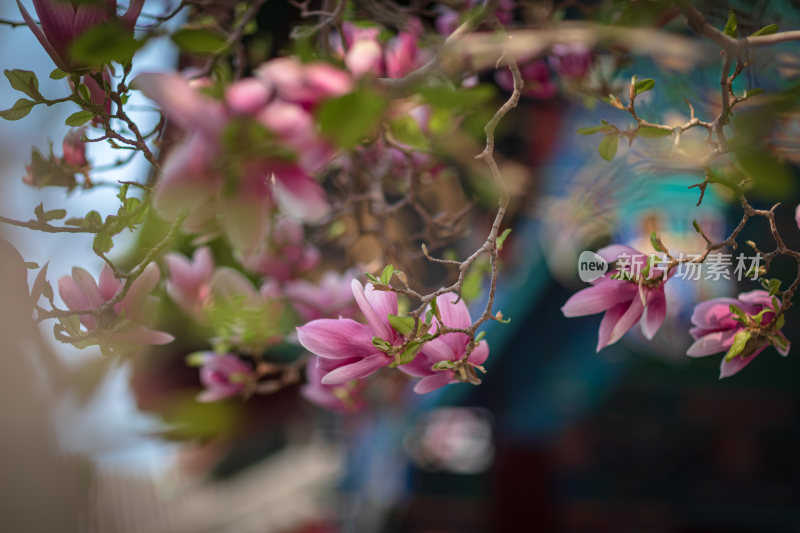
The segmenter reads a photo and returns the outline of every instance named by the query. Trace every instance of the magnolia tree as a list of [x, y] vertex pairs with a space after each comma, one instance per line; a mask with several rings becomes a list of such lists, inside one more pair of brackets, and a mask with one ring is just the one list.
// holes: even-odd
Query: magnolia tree
[[[734, 90], [734, 82], [754, 64], [757, 49], [800, 38], [800, 32], [740, 26], [735, 13], [716, 26], [690, 2], [656, 3], [646, 29], [607, 23], [638, 6], [625, 2], [599, 8], [508, 0], [425, 2], [293, 2], [290, 37], [265, 52], [258, 14], [268, 7], [266, 0], [242, 3], [184, 0], [173, 6], [134, 0], [121, 7], [115, 1], [16, 0], [22, 21], [2, 21], [16, 31], [31, 31], [54, 63], [52, 73], [11, 68], [4, 73], [21, 97], [0, 115], [8, 121], [22, 120], [36, 105], [72, 107], [61, 155], [34, 151], [23, 182], [32, 187], [55, 187], [76, 195], [109, 183], [118, 189], [116, 211], [104, 217], [95, 210], [69, 220], [63, 207], [38, 205], [29, 221], [0, 217], [1, 222], [41, 232], [90, 234], [104, 268], [95, 274], [76, 266], [69, 275], [38, 268], [29, 293], [36, 322], [52, 321], [54, 338], [79, 348], [98, 346], [104, 354], [128, 358], [150, 345], [205, 347], [182, 355], [199, 370], [202, 402], [271, 393], [297, 382], [305, 399], [333, 411], [357, 410], [376, 373], [401, 372], [414, 380], [414, 392], [424, 394], [456, 382], [480, 384], [490, 347], [479, 328], [489, 321], [508, 321], [495, 306], [501, 251], [510, 231], [507, 211], [519, 208], [503, 174], [507, 160], [495, 152], [495, 130], [523, 99], [546, 101], [557, 96], [619, 109], [619, 122], [584, 127], [579, 134], [603, 134], [597, 149], [606, 161], [615, 157], [620, 139], [632, 145], [654, 136], [676, 166], [696, 173], [700, 202], [710, 186], [728, 189], [743, 211], [741, 221], [725, 240], [715, 241], [695, 222], [706, 251], [688, 258], [652, 234], [652, 254], [614, 243], [597, 252], [612, 268], [565, 302], [565, 317], [605, 313], [599, 328], [598, 350], [617, 341], [639, 321], [647, 338], [656, 334], [667, 312], [664, 287], [684, 263], [702, 263], [718, 250], [739, 245], [739, 235], [751, 218], [767, 218], [775, 245], [750, 243], [764, 260], [749, 276], [768, 274], [773, 259], [786, 255], [800, 263], [800, 253], [786, 246], [774, 220], [777, 208], [755, 209], [746, 197], [759, 172], [785, 164], [766, 132], [754, 141], [745, 119], [758, 115], [776, 123], [792, 116], [795, 94]], [[723, 353], [722, 377], [739, 371], [769, 345], [786, 355], [790, 344], [781, 331], [800, 278], [792, 280], [764, 279], [764, 289], [699, 303], [692, 317], [690, 357]], [[712, 115], [696, 116], [691, 101], [686, 123], [660, 123], [660, 117], [640, 114], [636, 100], [659, 87], [657, 78], [621, 80], [618, 71], [632, 52], [678, 61], [697, 53], [700, 40], [709, 41], [722, 62]], [[182, 70], [143, 73], [135, 66], [142, 46], [166, 37], [181, 53]], [[86, 147], [94, 142], [120, 152], [115, 181], [98, 183]], [[122, 269], [114, 238], [125, 231], [150, 232], [148, 244], [133, 251], [137, 263]], [[138, 91], [151, 100], [156, 126], [146, 129], [131, 116], [129, 97]], [[129, 162], [139, 155], [150, 165], [145, 179], [126, 176]], [[64, 79], [60, 94], [42, 94], [38, 78]], [[181, 327], [165, 332], [176, 320], [156, 322], [159, 308], [180, 316]], [[470, 313], [466, 303], [484, 289], [480, 308]]]

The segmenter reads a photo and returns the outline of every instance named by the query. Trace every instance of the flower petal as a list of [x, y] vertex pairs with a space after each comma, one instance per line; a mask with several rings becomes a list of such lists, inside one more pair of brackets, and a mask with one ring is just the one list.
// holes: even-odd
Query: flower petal
[[132, 83], [147, 96], [161, 106], [168, 117], [173, 120], [185, 130], [190, 131], [198, 129], [210, 136], [215, 136], [220, 131], [221, 125], [225, 123], [224, 118], [224, 111], [221, 103], [203, 95], [189, 85], [188, 80], [177, 74], [151, 73], [142, 73]]
[[647, 301], [643, 319], [641, 323], [642, 331], [643, 335], [649, 340], [651, 340], [662, 324], [666, 316], [666, 301], [663, 286], [658, 288], [650, 290], [647, 297]]
[[615, 305], [606, 311], [600, 324], [598, 332], [598, 342], [596, 350], [599, 351], [610, 343], [611, 334], [620, 318], [629, 307], [629, 302], [622, 302]]
[[472, 323], [468, 308], [463, 299], [459, 299], [458, 295], [454, 293], [447, 293], [437, 297], [437, 304], [444, 325], [454, 328], [469, 328]]
[[453, 381], [454, 372], [449, 370], [444, 371], [440, 371], [433, 375], [423, 378], [415, 385], [414, 390], [417, 394], [426, 394], [447, 385]]
[[73, 267], [72, 272], [72, 278], [86, 297], [91, 309], [98, 309], [105, 301], [102, 296], [92, 275], [82, 268], [78, 267]]
[[[388, 314], [379, 315], [377, 311], [368, 299], [364, 288], [358, 280], [354, 279], [351, 283], [351, 287], [355, 300], [365, 317], [374, 335], [388, 341], [394, 339], [394, 334], [388, 322]], [[376, 303], [383, 309], [392, 309], [392, 308], [391, 303], [381, 299], [373, 297]], [[388, 294], [394, 294], [395, 301], [394, 309], [389, 311], [392, 315], [397, 313], [396, 298], [396, 293], [385, 293]], [[369, 294], [372, 296], [372, 289]]]
[[343, 359], [353, 357], [365, 358], [375, 354], [378, 350], [372, 344], [373, 330], [368, 326], [349, 319], [339, 318], [341, 319], [322, 319], [314, 320], [300, 327], [296, 328], [300, 344], [309, 351], [321, 357], [333, 359]]
[[69, 66], [65, 62], [47, 38], [41, 29], [36, 23], [28, 12], [19, 0], [17, 0], [18, 7], [23, 19], [29, 28], [34, 34], [58, 68], [66, 72], [70, 70]]
[[594, 314], [606, 311], [618, 303], [630, 301], [638, 290], [637, 285], [632, 282], [607, 278], [597, 284], [581, 290], [570, 297], [560, 310], [567, 317], [574, 317]]
[[325, 385], [333, 385], [345, 383], [350, 381], [367, 377], [381, 368], [388, 365], [392, 362], [392, 358], [383, 353], [378, 353], [354, 363], [337, 368], [328, 373], [322, 378], [321, 383]]
[[736, 334], [741, 328], [734, 328], [726, 330], [714, 331], [700, 337], [691, 345], [687, 351], [687, 355], [691, 357], [701, 357], [713, 354], [727, 351], [733, 343], [733, 339]]
[[738, 356], [727, 362], [724, 357], [720, 367], [720, 374], [719, 379], [729, 377], [737, 373], [750, 363], [753, 360], [765, 349], [766, 345], [756, 350], [753, 354], [743, 358]]

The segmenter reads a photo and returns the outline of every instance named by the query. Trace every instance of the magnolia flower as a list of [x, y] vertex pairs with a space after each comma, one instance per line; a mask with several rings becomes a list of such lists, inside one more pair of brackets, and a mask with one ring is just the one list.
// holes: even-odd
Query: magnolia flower
[[311, 175], [330, 161], [335, 152], [330, 144], [319, 136], [313, 114], [315, 107], [324, 99], [344, 94], [352, 88], [352, 82], [345, 72], [324, 64], [303, 64], [292, 58], [281, 58], [270, 61], [259, 68], [256, 77], [238, 81], [228, 88], [223, 101], [214, 100], [200, 92], [177, 74], [142, 74], [135, 81], [136, 86], [162, 107], [167, 116], [189, 133], [186, 140], [173, 151], [166, 160], [161, 179], [155, 190], [154, 206], [161, 215], [171, 219], [188, 209], [191, 213], [185, 224], [189, 231], [201, 232], [219, 220], [234, 248], [245, 254], [252, 254], [266, 236], [268, 217], [278, 203], [287, 214], [306, 219], [318, 219], [328, 211], [325, 193]]
[[62, 162], [68, 166], [77, 169], [83, 169], [89, 166], [86, 156], [86, 144], [83, 140], [83, 136], [85, 132], [85, 128], [71, 129], [64, 138], [62, 145], [63, 155]]
[[165, 258], [169, 272], [169, 276], [166, 285], [167, 294], [178, 306], [188, 314], [196, 318], [200, 318], [202, 308], [207, 304], [211, 289], [211, 282], [214, 269], [214, 261], [210, 250], [207, 246], [196, 249], [191, 260], [180, 254], [174, 253], [167, 254]]
[[[421, 395], [458, 381], [456, 371], [448, 368], [437, 369], [433, 368], [439, 362], [455, 362], [461, 360], [465, 354], [470, 337], [463, 333], [447, 333], [425, 343], [413, 361], [399, 367], [403, 371], [413, 376], [423, 378], [414, 386], [414, 391]], [[473, 324], [466, 303], [455, 294], [449, 293], [437, 297], [437, 305], [444, 325], [452, 328], [467, 329]], [[486, 341], [480, 340], [468, 357], [467, 361], [471, 367], [480, 367], [486, 360], [490, 352]], [[434, 318], [430, 333], [435, 334], [439, 326], [438, 319]]]
[[397, 314], [398, 310], [396, 293], [387, 291], [377, 291], [371, 284], [364, 288], [355, 278], [351, 284], [352, 291], [358, 306], [366, 318], [367, 324], [362, 324], [347, 318], [313, 320], [297, 329], [299, 343], [312, 353], [331, 362], [331, 369], [320, 379], [323, 385], [334, 385], [346, 383], [352, 380], [364, 378], [393, 362], [393, 357], [375, 347], [372, 341], [374, 336], [393, 345], [402, 344], [403, 338], [391, 326], [388, 319], [388, 314]]
[[341, 275], [333, 271], [326, 271], [317, 283], [301, 280], [288, 281], [283, 289], [284, 294], [304, 322], [324, 318], [330, 318], [338, 316], [352, 318], [355, 314], [357, 308], [353, 296], [350, 280], [352, 280], [355, 272], [351, 270]]
[[[519, 66], [524, 85], [522, 95], [532, 98], [543, 100], [549, 99], [555, 96], [557, 91], [557, 87], [551, 78], [549, 70], [545, 61], [540, 59]], [[505, 90], [511, 92], [513, 89], [513, 77], [511, 73], [508, 69], [503, 69], [495, 72], [495, 81]]]
[[568, 79], [577, 80], [582, 79], [588, 71], [592, 62], [592, 57], [590, 48], [584, 44], [580, 43], [574, 43], [570, 44], [554, 44], [551, 48], [551, 53], [548, 59], [551, 67], [561, 76]]
[[350, 413], [362, 409], [365, 404], [361, 395], [367, 383], [363, 380], [354, 380], [344, 384], [332, 385], [326, 385], [322, 383], [323, 376], [333, 369], [335, 363], [331, 360], [315, 357], [309, 361], [306, 367], [307, 383], [301, 387], [300, 392], [307, 400], [319, 406], [333, 411]]
[[[116, 343], [148, 344], [155, 345], [165, 344], [175, 340], [173, 336], [163, 332], [150, 330], [142, 324], [152, 315], [157, 299], [152, 293], [160, 278], [160, 273], [155, 263], [150, 263], [144, 270], [141, 275], [134, 280], [125, 296], [112, 307], [117, 318], [124, 317], [122, 321], [113, 325], [111, 329], [99, 331], [109, 342]], [[58, 293], [68, 308], [74, 311], [99, 310], [101, 306], [115, 297], [123, 288], [125, 282], [116, 278], [108, 265], [104, 264], [97, 284], [94, 279], [87, 271], [79, 267], [73, 267], [71, 276], [67, 275], [58, 280]], [[82, 324], [91, 332], [98, 328], [98, 320], [94, 315], [84, 314], [79, 317]]]
[[237, 356], [230, 354], [221, 355], [211, 352], [202, 352], [194, 355], [199, 355], [201, 359], [200, 380], [205, 389], [197, 397], [198, 402], [212, 402], [241, 394], [246, 391], [254, 382], [254, 373], [251, 367]]
[[[689, 332], [695, 340], [686, 353], [694, 358], [729, 351], [734, 344], [736, 335], [749, 329], [741, 320], [756, 322], [754, 332], [738, 352], [730, 360], [727, 356], [721, 361], [720, 378], [732, 376], [746, 366], [769, 345], [773, 344], [781, 355], [786, 356], [791, 345], [780, 330], [780, 322], [774, 332], [763, 336], [758, 334], [757, 330], [770, 325], [775, 320], [776, 310], [780, 308], [780, 300], [775, 308], [774, 303], [768, 292], [761, 290], [757, 290], [739, 294], [739, 298], [718, 298], [702, 302], [695, 307], [691, 320], [694, 326]], [[731, 309], [732, 305], [738, 307], [747, 317], [740, 317]], [[751, 318], [761, 315], [760, 322]]]
[[[617, 341], [644, 316], [641, 322], [642, 333], [648, 340], [652, 338], [660, 327], [666, 315], [666, 301], [664, 293], [665, 280], [662, 272], [651, 271], [645, 274], [643, 269], [641, 283], [636, 280], [614, 279], [625, 273], [613, 268], [602, 277], [594, 281], [592, 286], [582, 290], [571, 296], [561, 309], [565, 317], [582, 316], [605, 312], [600, 325], [597, 351]], [[611, 245], [596, 252], [610, 264], [624, 256], [630, 259], [648, 257], [634, 249], [623, 245]]]
[[[73, 43], [87, 30], [116, 17], [116, 0], [104, 0], [100, 2], [73, 2], [62, 0], [33, 0], [35, 10], [40, 19], [41, 29], [35, 22], [19, 0], [16, 0], [19, 10], [24, 20], [59, 69], [65, 72], [80, 70], [84, 65], [75, 63], [70, 56], [70, 49]], [[123, 28], [132, 31], [143, 6], [144, 0], [131, 0], [127, 11], [118, 19]]]
[[350, 23], [343, 23], [343, 34], [348, 47], [347, 54], [343, 53], [340, 40], [335, 43], [340, 55], [344, 54], [344, 61], [349, 71], [358, 77], [368, 74], [378, 77], [401, 78], [416, 68], [421, 59], [417, 43], [417, 37], [412, 32], [401, 32], [383, 45], [379, 40], [380, 30], [376, 27], [363, 27]]

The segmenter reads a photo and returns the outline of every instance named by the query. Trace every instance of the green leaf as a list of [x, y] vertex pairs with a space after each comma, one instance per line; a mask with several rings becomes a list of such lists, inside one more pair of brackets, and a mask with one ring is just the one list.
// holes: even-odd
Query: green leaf
[[776, 295], [779, 291], [780, 290], [781, 282], [779, 279], [772, 279], [770, 280], [769, 281], [769, 292], [770, 296]]
[[57, 80], [65, 78], [67, 75], [67, 73], [58, 68], [55, 68], [49, 75], [50, 79]]
[[752, 88], [754, 89], [749, 89], [745, 91], [744, 96], [746, 98], [751, 98], [751, 97], [759, 94], [764, 93], [764, 90], [760, 88]]
[[615, 155], [617, 151], [618, 145], [618, 136], [614, 134], [607, 134], [601, 141], [598, 146], [598, 152], [602, 158], [608, 161], [611, 161]]
[[17, 100], [13, 107], [6, 110], [0, 111], [0, 117], [6, 120], [12, 121], [21, 119], [28, 115], [37, 102], [22, 98]]
[[388, 264], [383, 270], [380, 277], [380, 283], [389, 286], [391, 278], [394, 272], [394, 267], [392, 264]]
[[454, 362], [446, 360], [442, 360], [435, 363], [432, 367], [433, 370], [451, 370], [455, 367]]
[[599, 132], [603, 130], [605, 126], [600, 125], [602, 126], [594, 126], [578, 128], [576, 132], [582, 135], [591, 135], [595, 133]]
[[753, 322], [757, 325], [761, 325], [762, 322], [764, 317], [765, 313], [769, 312], [773, 312], [774, 311], [770, 308], [765, 307], [765, 308], [761, 310], [758, 314], [752, 316], [751, 318]]
[[406, 336], [413, 331], [415, 324], [414, 318], [410, 317], [399, 316], [392, 314], [388, 314], [388, 319], [390, 324], [396, 331], [402, 335]]
[[737, 306], [733, 304], [729, 306], [729, 310], [736, 316], [737, 321], [743, 324], [747, 324], [747, 319], [746, 315], [742, 309]]
[[65, 124], [72, 127], [77, 127], [82, 125], [86, 123], [96, 115], [90, 111], [79, 111], [72, 114], [65, 120]]
[[109, 234], [105, 233], [100, 233], [95, 236], [93, 243], [93, 249], [96, 253], [100, 254], [104, 254], [111, 250], [113, 246], [112, 238]]
[[91, 67], [97, 67], [114, 62], [125, 64], [129, 62], [135, 53], [143, 44], [135, 39], [132, 33], [116, 20], [91, 27], [82, 33], [73, 43], [70, 50], [72, 59]]
[[502, 233], [496, 240], [497, 248], [501, 250], [503, 246], [505, 241], [511, 232], [513, 230], [510, 228], [506, 228]]
[[38, 102], [42, 102], [44, 99], [39, 90], [39, 82], [34, 72], [30, 71], [17, 69], [11, 70], [5, 69], [4, 73], [13, 88], [25, 94]]
[[364, 274], [367, 279], [374, 284], [379, 284], [381, 283], [379, 279], [372, 275], [368, 273], [366, 273]]
[[695, 218], [692, 222], [693, 227], [697, 233], [701, 233], [701, 229], [696, 219]]
[[775, 24], [766, 25], [749, 36], [752, 37], [763, 35], [767, 35], [776, 33], [779, 29], [779, 26]]
[[320, 127], [321, 134], [344, 149], [351, 149], [367, 138], [373, 135], [380, 121], [387, 102], [385, 97], [375, 92], [363, 89], [359, 89], [354, 92], [323, 102], [315, 113], [315, 117]]
[[656, 81], [650, 78], [648, 78], [637, 81], [634, 86], [634, 94], [638, 95], [643, 92], [649, 91], [654, 88], [655, 82]]
[[730, 361], [743, 352], [747, 343], [750, 339], [752, 334], [749, 330], [743, 329], [734, 336], [733, 344], [725, 355], [725, 361]]
[[54, 209], [44, 213], [42, 219], [45, 221], [57, 220], [65, 218], [67, 213], [65, 209]]
[[420, 349], [422, 347], [423, 343], [419, 341], [412, 341], [408, 343], [406, 348], [390, 365], [392, 368], [409, 363], [413, 360], [415, 356]]
[[658, 252], [663, 252], [665, 251], [655, 231], [652, 231], [650, 235], [650, 241], [653, 248]]
[[734, 38], [738, 37], [738, 25], [736, 16], [734, 10], [730, 9], [727, 21], [723, 31], [724, 34]]
[[427, 149], [430, 144], [428, 139], [423, 133], [419, 125], [415, 119], [407, 115], [393, 119], [390, 123], [390, 130], [395, 140], [406, 145], [419, 149]]
[[474, 87], [457, 89], [447, 85], [442, 85], [423, 87], [419, 89], [419, 93], [426, 102], [437, 108], [445, 109], [472, 110], [480, 107], [488, 103], [495, 95], [496, 91], [494, 87], [486, 84], [482, 84]]
[[664, 137], [672, 135], [672, 130], [667, 130], [650, 126], [643, 126], [638, 128], [637, 132], [637, 136], [645, 138], [655, 138]]
[[378, 337], [374, 336], [372, 339], [372, 345], [384, 352], [388, 352], [391, 348], [391, 344], [387, 341]]
[[183, 28], [171, 36], [172, 41], [185, 53], [201, 55], [207, 55], [218, 54], [225, 50], [227, 46], [226, 39], [224, 35], [212, 29], [206, 28]]
[[485, 331], [481, 331], [475, 336], [474, 341], [476, 344], [478, 343], [485, 337], [486, 333]]

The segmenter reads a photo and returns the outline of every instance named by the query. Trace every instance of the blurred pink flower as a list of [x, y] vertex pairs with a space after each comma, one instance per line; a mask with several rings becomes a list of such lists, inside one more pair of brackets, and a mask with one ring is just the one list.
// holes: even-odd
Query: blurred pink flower
[[350, 72], [357, 78], [367, 74], [377, 77], [401, 78], [419, 66], [422, 59], [417, 43], [417, 36], [411, 32], [401, 32], [383, 44], [379, 41], [380, 29], [374, 26], [366, 27], [358, 26], [351, 23], [343, 23], [343, 32], [348, 48], [347, 52], [343, 53], [341, 42], [337, 40], [335, 44], [340, 55], [344, 55], [344, 62]]
[[[765, 310], [761, 320], [761, 326], [767, 326], [776, 318], [772, 300], [768, 292], [761, 289], [739, 294], [738, 299], [730, 298], [717, 298], [702, 302], [695, 307], [691, 320], [694, 326], [689, 332], [695, 340], [687, 351], [687, 356], [700, 357], [728, 351], [734, 343], [734, 336], [746, 328], [731, 310], [733, 304], [749, 316], [754, 316]], [[720, 369], [720, 379], [734, 375], [746, 366], [771, 343], [765, 338], [745, 347], [741, 354], [728, 361], [723, 358]], [[784, 346], [774, 345], [781, 355], [787, 356], [790, 346], [781, 331], [775, 333]]]
[[355, 314], [357, 307], [354, 300], [351, 285], [351, 281], [356, 274], [353, 269], [340, 275], [333, 271], [326, 271], [317, 283], [313, 283], [306, 280], [287, 281], [283, 291], [285, 296], [298, 313], [304, 322], [324, 318], [332, 318], [337, 317], [352, 318]]
[[[605, 312], [600, 325], [597, 351], [617, 341], [645, 315], [641, 323], [642, 332], [647, 339], [651, 339], [659, 329], [666, 315], [663, 272], [650, 272], [650, 277], [640, 285], [636, 282], [623, 279], [611, 279], [620, 272], [615, 268], [611, 268], [604, 276], [594, 281], [592, 286], [582, 290], [570, 297], [561, 309], [565, 317], [576, 317]], [[625, 245], [611, 245], [596, 252], [611, 265], [621, 257], [642, 258], [647, 256]]]
[[319, 406], [336, 412], [351, 413], [362, 409], [365, 404], [361, 396], [366, 384], [365, 380], [354, 380], [344, 384], [326, 385], [322, 383], [323, 376], [335, 368], [335, 363], [331, 360], [313, 356], [306, 366], [307, 383], [301, 387], [300, 391], [303, 397], [309, 401]]
[[197, 396], [198, 402], [212, 402], [241, 394], [254, 382], [254, 373], [251, 367], [237, 356], [230, 354], [221, 355], [211, 352], [201, 352], [202, 364], [200, 371], [200, 381], [206, 389]]
[[76, 129], [71, 129], [64, 137], [62, 145], [63, 155], [62, 160], [64, 164], [76, 169], [83, 169], [87, 168], [89, 164], [86, 157], [86, 144], [82, 139], [85, 132], [85, 128], [80, 128]]
[[[397, 368], [413, 376], [423, 378], [414, 386], [414, 391], [421, 395], [458, 381], [454, 370], [448, 369], [437, 370], [432, 367], [437, 363], [443, 361], [455, 362], [460, 360], [466, 352], [467, 345], [470, 340], [469, 336], [463, 333], [448, 333], [425, 343], [413, 361]], [[473, 324], [466, 303], [455, 294], [449, 293], [437, 297], [437, 305], [444, 325], [452, 328], [467, 329]], [[489, 354], [489, 347], [485, 340], [481, 340], [475, 347], [467, 359], [470, 365], [477, 367], [485, 362]], [[438, 319], [434, 319], [430, 333], [435, 333], [438, 329]]]
[[[160, 345], [171, 342], [175, 337], [166, 333], [149, 329], [141, 324], [152, 316], [157, 299], [152, 293], [160, 278], [160, 273], [155, 263], [150, 263], [138, 278], [134, 280], [125, 296], [113, 306], [113, 311], [118, 315], [124, 313], [124, 322], [110, 330], [101, 332], [109, 341], [117, 343], [132, 343]], [[58, 280], [58, 293], [68, 308], [75, 311], [90, 310], [99, 310], [101, 306], [113, 298], [124, 287], [124, 282], [116, 278], [108, 265], [104, 264], [99, 277], [99, 285], [87, 271], [79, 267], [73, 267], [71, 276], [66, 275]], [[98, 325], [96, 316], [85, 314], [79, 317], [82, 324], [90, 331], [95, 330]]]
[[[555, 84], [551, 79], [550, 72], [544, 60], [538, 59], [519, 66], [524, 84], [522, 94], [524, 96], [536, 99], [545, 100], [553, 98], [557, 92], [557, 88]], [[511, 73], [506, 67], [495, 72], [495, 81], [505, 90], [511, 92], [513, 89], [513, 78]]]
[[268, 235], [264, 242], [250, 254], [243, 254], [241, 260], [243, 265], [247, 270], [280, 280], [286, 280], [293, 279], [317, 266], [320, 259], [320, 253], [317, 248], [306, 243], [302, 224], [288, 217], [280, 217], [273, 221], [269, 229], [264, 232]]
[[196, 249], [191, 260], [178, 253], [168, 253], [165, 258], [169, 273], [166, 285], [167, 294], [182, 310], [196, 319], [202, 316], [201, 312], [210, 297], [212, 276], [214, 271], [214, 261], [210, 249], [206, 246]]
[[587, 73], [591, 66], [592, 60], [591, 49], [583, 43], [572, 43], [570, 44], [554, 44], [551, 48], [551, 53], [548, 58], [551, 67], [562, 77], [573, 80], [578, 80], [583, 78]]
[[372, 342], [373, 337], [377, 337], [393, 345], [402, 344], [402, 338], [391, 326], [388, 319], [388, 314], [397, 314], [397, 296], [395, 292], [378, 291], [370, 284], [365, 288], [355, 278], [350, 284], [357, 304], [367, 321], [365, 325], [348, 318], [328, 319], [317, 319], [297, 328], [299, 342], [305, 348], [315, 355], [330, 361], [332, 368], [320, 379], [323, 385], [335, 385], [366, 377], [392, 362], [393, 358], [375, 347]]

